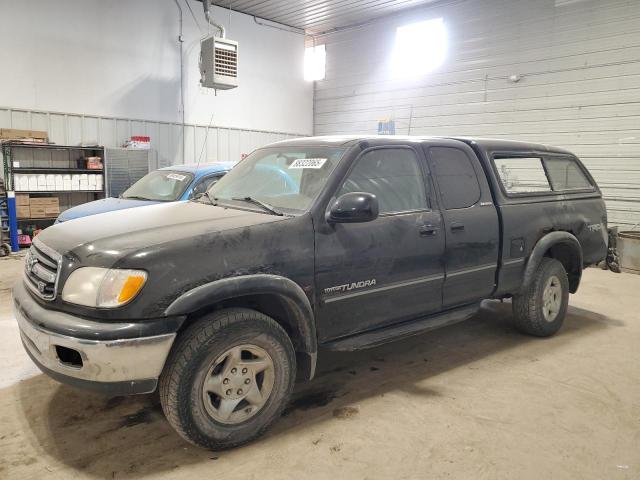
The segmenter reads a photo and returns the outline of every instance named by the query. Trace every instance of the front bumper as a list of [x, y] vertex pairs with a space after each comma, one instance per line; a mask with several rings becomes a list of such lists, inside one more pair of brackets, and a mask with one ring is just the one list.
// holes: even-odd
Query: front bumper
[[[40, 306], [31, 296], [20, 282], [14, 289], [14, 309], [24, 347], [31, 358], [42, 371], [60, 382], [113, 395], [148, 393], [154, 391], [169, 352], [176, 336], [175, 332], [132, 338], [110, 338], [118, 335], [113, 323], [105, 324], [46, 309]], [[96, 327], [104, 325], [109, 328], [106, 339], [96, 339]], [[70, 329], [62, 330], [61, 326], [73, 325], [73, 331], [78, 332], [77, 336], [65, 334]]]

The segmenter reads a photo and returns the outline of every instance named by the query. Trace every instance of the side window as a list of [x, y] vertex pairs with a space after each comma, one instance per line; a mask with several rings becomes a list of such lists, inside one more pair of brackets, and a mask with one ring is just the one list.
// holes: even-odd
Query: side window
[[515, 158], [494, 158], [494, 163], [501, 181], [507, 193], [516, 194], [521, 193], [544, 192], [550, 192], [551, 188], [544, 169], [541, 158], [533, 157], [525, 157]]
[[448, 147], [434, 147], [429, 150], [433, 166], [434, 174], [438, 184], [443, 202], [443, 207], [448, 210], [470, 207], [479, 201], [481, 193], [480, 186], [472, 163], [466, 153], [459, 149]]
[[389, 213], [428, 209], [424, 180], [417, 156], [413, 150], [401, 148], [384, 148], [367, 152], [357, 160], [357, 164], [348, 176], [337, 196], [351, 192], [366, 192], [374, 194], [378, 198], [380, 213]]
[[554, 191], [578, 190], [593, 189], [593, 187], [583, 172], [574, 160], [567, 158], [546, 158], [545, 163], [546, 169]]
[[194, 197], [199, 194], [204, 192], [209, 189], [209, 187], [216, 183], [221, 177], [221, 175], [214, 176], [210, 176], [200, 180], [194, 188], [193, 188], [191, 196]]

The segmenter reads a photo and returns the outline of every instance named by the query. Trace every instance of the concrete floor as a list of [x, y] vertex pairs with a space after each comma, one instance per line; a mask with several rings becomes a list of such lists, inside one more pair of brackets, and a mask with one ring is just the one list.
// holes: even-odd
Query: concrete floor
[[54, 478], [162, 478], [277, 479], [281, 478], [434, 479], [640, 479], [640, 276], [587, 269], [580, 292], [572, 297], [567, 321], [557, 337], [536, 340], [516, 333], [509, 324], [510, 305], [489, 301], [474, 319], [405, 341], [354, 354], [326, 354], [321, 357], [321, 373], [315, 381], [298, 387], [287, 413], [264, 438], [248, 446], [227, 452], [210, 452], [185, 444], [164, 420], [155, 395], [110, 399], [61, 385], [38, 373], [22, 350], [10, 308], [10, 293], [7, 289], [21, 270], [21, 260], [0, 260], [0, 442], [0, 479]]

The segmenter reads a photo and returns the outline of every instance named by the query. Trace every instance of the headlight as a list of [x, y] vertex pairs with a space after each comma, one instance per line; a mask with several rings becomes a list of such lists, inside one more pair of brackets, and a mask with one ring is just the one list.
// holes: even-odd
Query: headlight
[[62, 294], [62, 300], [80, 305], [103, 308], [112, 308], [122, 306], [129, 302], [140, 292], [146, 281], [147, 275], [146, 271], [123, 269], [110, 269], [94, 267], [82, 267], [72, 272], [65, 284]]

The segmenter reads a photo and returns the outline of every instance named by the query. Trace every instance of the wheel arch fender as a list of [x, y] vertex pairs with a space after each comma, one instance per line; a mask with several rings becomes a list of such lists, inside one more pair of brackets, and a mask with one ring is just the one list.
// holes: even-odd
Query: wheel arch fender
[[185, 292], [173, 301], [163, 313], [168, 316], [193, 314], [205, 309], [230, 302], [241, 302], [247, 298], [270, 300], [282, 313], [281, 318], [273, 318], [287, 330], [296, 351], [299, 365], [299, 377], [310, 379], [314, 377], [317, 357], [317, 340], [314, 314], [310, 301], [300, 286], [288, 278], [271, 274], [252, 274], [221, 279], [201, 285]]
[[548, 233], [538, 240], [528, 258], [525, 268], [521, 290], [528, 288], [540, 263], [544, 257], [554, 258], [562, 263], [568, 276], [570, 293], [574, 293], [577, 291], [581, 278], [583, 266], [583, 257], [581, 244], [577, 238], [571, 233], [564, 231], [554, 231]]

